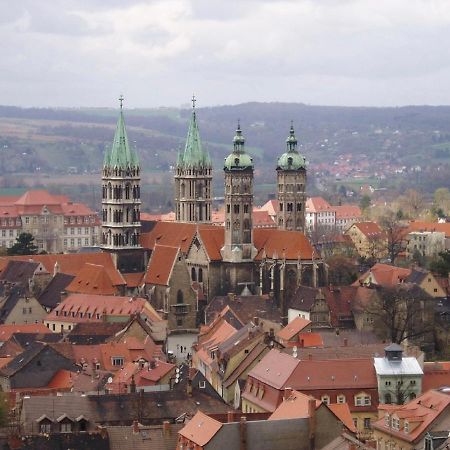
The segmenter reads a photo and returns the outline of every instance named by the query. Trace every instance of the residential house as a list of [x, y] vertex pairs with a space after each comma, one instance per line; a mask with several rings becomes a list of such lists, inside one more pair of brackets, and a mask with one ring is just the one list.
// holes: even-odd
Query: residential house
[[362, 221], [362, 213], [359, 206], [355, 205], [347, 204], [342, 205], [334, 206], [336, 212], [335, 219], [336, 229], [342, 233], [355, 223]]
[[27, 349], [15, 357], [0, 369], [0, 386], [4, 392], [40, 388], [46, 387], [58, 370], [63, 369], [74, 372], [80, 370], [80, 366], [76, 365], [73, 361], [54, 349], [50, 344], [38, 342], [35, 342], [27, 347]]
[[312, 197], [307, 199], [306, 204], [305, 227], [310, 232], [324, 232], [334, 230], [336, 225], [336, 209], [321, 197]]
[[385, 348], [385, 357], [374, 357], [375, 370], [378, 382], [378, 394], [381, 402], [388, 404], [394, 403], [402, 405], [406, 400], [412, 400], [422, 393], [422, 383], [423, 371], [419, 363], [415, 357], [407, 357], [403, 356], [403, 349], [400, 345], [393, 343]]
[[389, 264], [377, 263], [357, 279], [353, 284], [369, 286], [373, 285], [387, 288], [396, 286], [403, 283], [411, 283], [418, 286], [431, 297], [436, 298], [442, 298], [446, 297], [446, 293], [434, 275], [429, 271], [417, 267], [409, 268], [405, 268], [397, 267]]
[[419, 255], [426, 258], [433, 258], [437, 257], [439, 253], [445, 251], [446, 247], [446, 237], [445, 232], [433, 231], [411, 231], [405, 235], [406, 249], [406, 258], [411, 259]]
[[302, 334], [306, 332], [310, 334], [311, 326], [311, 321], [298, 316], [290, 322], [283, 328], [276, 333], [276, 337], [278, 342], [285, 347], [304, 346], [304, 339], [302, 344]]
[[439, 390], [431, 390], [424, 393], [420, 396], [403, 405], [380, 405], [379, 411], [380, 419], [373, 424], [374, 432], [374, 438], [377, 443], [377, 448], [400, 449], [408, 450], [434, 448], [431, 445], [433, 441], [430, 437], [437, 432], [446, 432], [448, 437], [448, 430], [450, 430], [450, 392], [448, 388], [444, 388]]
[[359, 255], [364, 258], [378, 260], [387, 257], [387, 238], [385, 233], [376, 222], [360, 222], [352, 224], [344, 233], [349, 236], [353, 243]]
[[244, 391], [242, 395], [242, 412], [274, 412], [282, 401], [285, 388], [289, 387], [322, 400], [325, 404], [336, 403], [347, 403], [349, 407], [356, 428], [360, 437], [369, 437], [371, 432], [371, 422], [377, 417], [376, 413], [378, 402], [377, 381], [372, 358], [316, 360], [312, 359], [300, 360], [277, 350], [273, 349], [249, 373]]
[[104, 321], [117, 322], [127, 322], [131, 316], [136, 314], [141, 316], [144, 321], [153, 322], [160, 322], [161, 318], [147, 300], [142, 298], [113, 296], [89, 294], [70, 294], [53, 310], [45, 317], [44, 323], [50, 330], [58, 332], [71, 331], [77, 323], [95, 322], [99, 323]]

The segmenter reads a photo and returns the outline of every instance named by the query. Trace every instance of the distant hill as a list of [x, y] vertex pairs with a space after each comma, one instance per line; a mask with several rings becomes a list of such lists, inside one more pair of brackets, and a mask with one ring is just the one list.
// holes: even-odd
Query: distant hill
[[[198, 108], [198, 118], [202, 139], [212, 155], [215, 167], [220, 170], [224, 157], [229, 153], [238, 117], [240, 119], [248, 150], [254, 157], [260, 183], [274, 183], [274, 172], [277, 156], [285, 150], [285, 142], [292, 119], [303, 152], [310, 162], [310, 171], [315, 172], [323, 163], [332, 164], [342, 155], [352, 155], [353, 161], [363, 157], [381, 166], [387, 164], [410, 167], [419, 166], [424, 170], [447, 166], [450, 155], [450, 106], [415, 106], [388, 108], [313, 106], [289, 103], [246, 103], [238, 105]], [[0, 106], [0, 169], [2, 174], [33, 173], [38, 169], [42, 174], [59, 175], [68, 173], [99, 173], [105, 147], [111, 144], [118, 110], [103, 108], [72, 109], [24, 108]], [[170, 108], [125, 110], [129, 139], [137, 147], [144, 169], [149, 173], [167, 173], [175, 160], [177, 151], [184, 145], [190, 111]]]

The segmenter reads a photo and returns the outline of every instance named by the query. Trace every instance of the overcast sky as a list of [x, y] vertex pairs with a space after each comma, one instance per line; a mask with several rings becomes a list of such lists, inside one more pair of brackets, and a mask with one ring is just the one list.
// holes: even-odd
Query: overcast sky
[[27, 106], [116, 106], [118, 95], [123, 92], [128, 107], [178, 106], [187, 102], [195, 91], [199, 106], [239, 103], [249, 101], [281, 101], [328, 105], [361, 105], [450, 104], [450, 0], [118, 0], [0, 0], [0, 104]]

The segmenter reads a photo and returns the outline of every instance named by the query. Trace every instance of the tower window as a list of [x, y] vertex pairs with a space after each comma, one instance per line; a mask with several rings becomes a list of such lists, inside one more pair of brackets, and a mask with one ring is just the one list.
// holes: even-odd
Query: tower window
[[284, 204], [282, 202], [281, 204], [280, 202], [279, 207], [280, 212], [283, 212], [283, 208]]
[[230, 204], [227, 204], [227, 213], [230, 213], [231, 209], [231, 208]]
[[177, 295], [177, 304], [182, 304], [184, 303], [183, 292], [180, 290], [178, 290]]
[[248, 213], [249, 211], [249, 206], [250, 205], [246, 204], [244, 206], [244, 213]]
[[191, 279], [192, 281], [196, 281], [196, 272], [194, 267], [192, 267], [191, 270]]
[[287, 203], [287, 210], [288, 212], [292, 212], [293, 210], [293, 204], [291, 203]]
[[240, 208], [238, 204], [235, 204], [234, 207], [234, 213], [237, 214], [239, 213]]
[[302, 211], [302, 204], [301, 203], [297, 203], [297, 211]]

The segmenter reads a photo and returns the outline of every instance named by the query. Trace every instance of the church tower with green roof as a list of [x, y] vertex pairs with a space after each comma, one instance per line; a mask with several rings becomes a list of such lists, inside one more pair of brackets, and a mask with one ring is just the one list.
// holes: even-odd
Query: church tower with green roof
[[207, 151], [202, 147], [195, 108], [195, 97], [192, 98], [193, 107], [184, 151], [180, 151], [177, 158], [175, 177], [175, 213], [177, 222], [200, 223], [211, 223], [212, 197], [212, 165], [210, 157]]
[[253, 205], [253, 176], [254, 168], [252, 158], [245, 151], [244, 145], [245, 141], [239, 123], [233, 141], [233, 150], [231, 154], [225, 158], [224, 166], [225, 186], [225, 239], [223, 248], [221, 250], [223, 261], [228, 262], [239, 262], [252, 261], [256, 255], [256, 249], [253, 244], [253, 225], [252, 221]]
[[[123, 110], [123, 97], [120, 96], [120, 111], [112, 147], [105, 152], [102, 174], [102, 249], [115, 255], [124, 254], [129, 250], [140, 249], [140, 232], [141, 228], [140, 217], [140, 166], [137, 154], [129, 145], [125, 124]], [[128, 271], [138, 270], [138, 267], [128, 267]], [[117, 258], [116, 262], [120, 270], [121, 268]]]
[[304, 232], [305, 226], [305, 216], [306, 196], [305, 192], [306, 182], [306, 162], [304, 157], [298, 152], [297, 147], [298, 144], [293, 125], [291, 123], [290, 134], [286, 141], [287, 149], [279, 158], [276, 166], [277, 174], [278, 197], [279, 209], [277, 215], [277, 224], [279, 229], [288, 230], [300, 231]]

